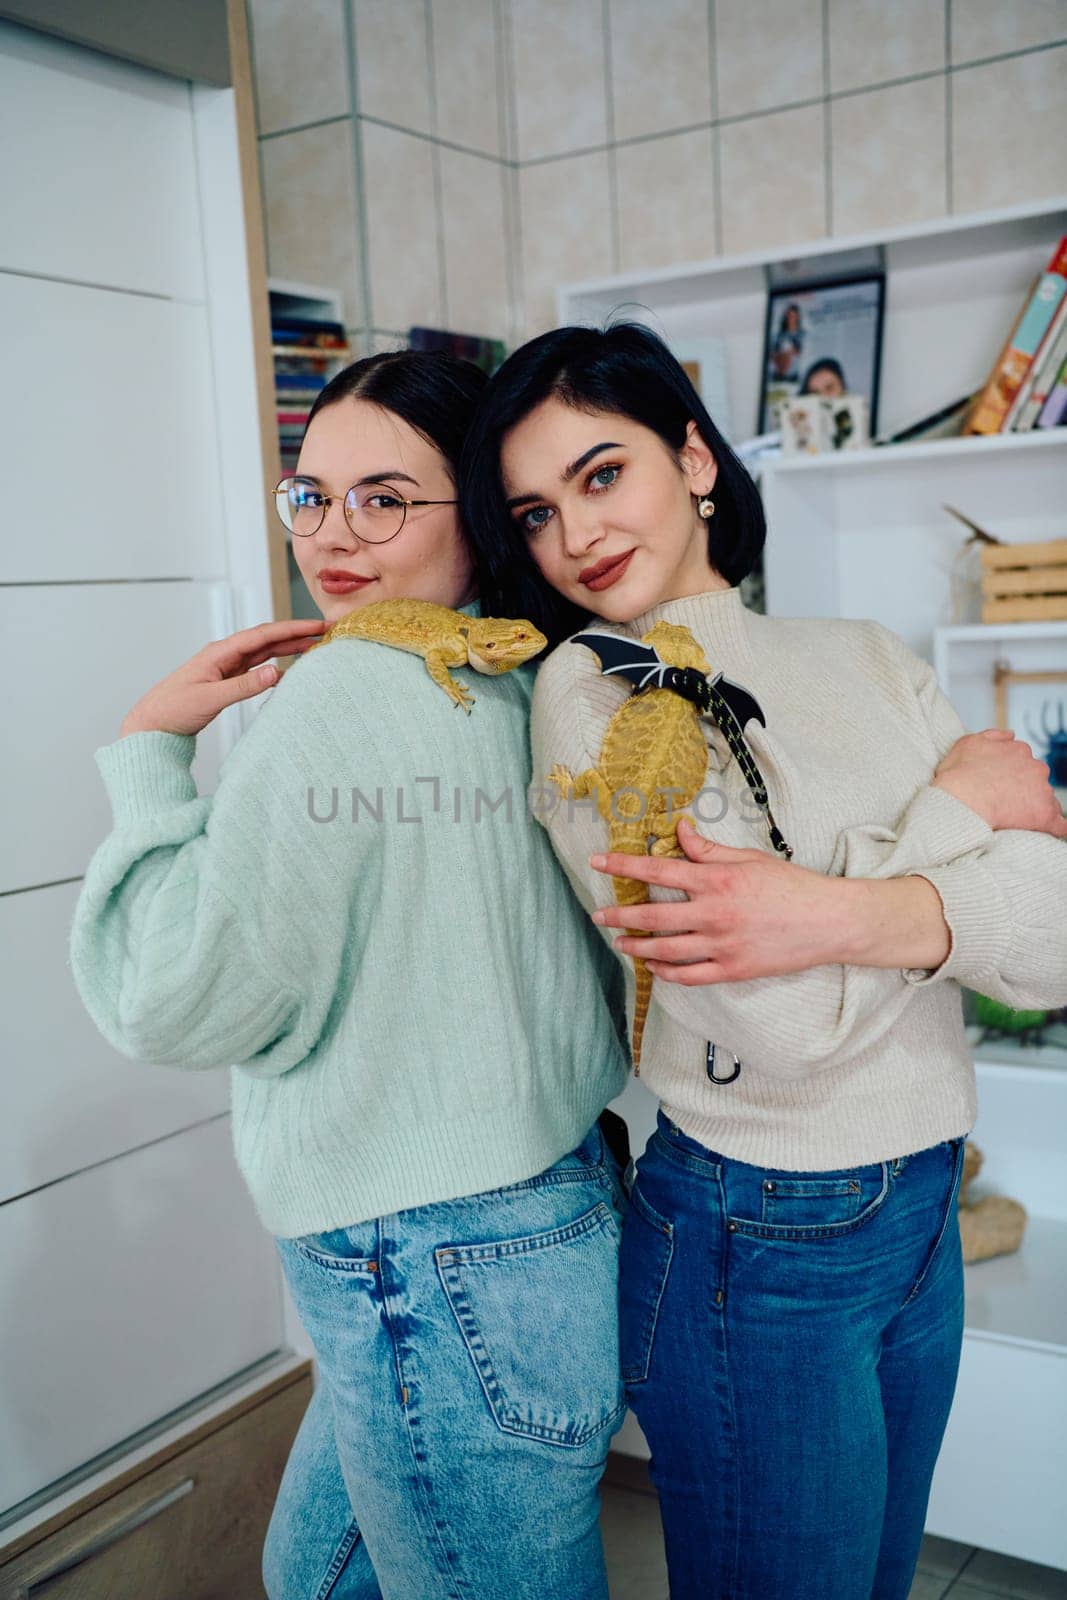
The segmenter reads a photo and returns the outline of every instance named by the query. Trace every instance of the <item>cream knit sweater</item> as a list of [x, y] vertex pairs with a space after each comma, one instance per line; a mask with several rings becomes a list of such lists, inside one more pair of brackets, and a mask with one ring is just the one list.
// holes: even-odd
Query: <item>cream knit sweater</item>
[[[832, 965], [786, 976], [696, 987], [656, 982], [644, 1035], [641, 1077], [686, 1133], [711, 1149], [747, 1162], [795, 1171], [843, 1168], [908, 1154], [971, 1130], [976, 1114], [975, 1075], [962, 1023], [961, 983], [1015, 1006], [1052, 1006], [1067, 1002], [1067, 842], [1030, 832], [994, 832], [970, 809], [930, 783], [938, 761], [965, 730], [929, 666], [874, 621], [770, 618], [747, 611], [732, 587], [660, 604], [627, 624], [596, 624], [636, 638], [661, 619], [689, 626], [713, 666], [754, 693], [767, 719], [766, 729], [750, 721], [745, 736], [768, 785], [771, 807], [798, 864], [833, 876], [884, 878], [919, 873], [936, 886], [951, 934], [950, 954], [933, 973]], [[603, 675], [590, 649], [567, 641], [555, 650], [539, 671], [534, 690], [531, 733], [535, 784], [558, 762], [577, 773], [597, 762], [603, 730], [630, 686]], [[725, 845], [770, 849], [767, 829], [718, 730], [706, 719], [709, 762], [705, 793], [697, 807], [697, 830]], [[590, 801], [537, 806], [566, 874], [587, 911], [614, 902], [611, 879], [589, 867], [589, 854], [606, 847], [607, 830]], [[741, 1072], [729, 1085], [708, 1081], [707, 1041], [741, 1058]], [[622, 957], [627, 976], [627, 1014], [634, 1008], [633, 963]], [[684, 898], [680, 892], [652, 887], [653, 900]], [[612, 945], [618, 929], [601, 930]]]

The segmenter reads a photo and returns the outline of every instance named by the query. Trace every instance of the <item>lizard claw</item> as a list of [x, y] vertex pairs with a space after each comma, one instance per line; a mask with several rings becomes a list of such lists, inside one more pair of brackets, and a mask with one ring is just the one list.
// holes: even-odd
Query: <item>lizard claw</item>
[[554, 764], [547, 775], [547, 781], [552, 782], [564, 798], [569, 796], [573, 788], [574, 780], [573, 775], [567, 767], [561, 764]]

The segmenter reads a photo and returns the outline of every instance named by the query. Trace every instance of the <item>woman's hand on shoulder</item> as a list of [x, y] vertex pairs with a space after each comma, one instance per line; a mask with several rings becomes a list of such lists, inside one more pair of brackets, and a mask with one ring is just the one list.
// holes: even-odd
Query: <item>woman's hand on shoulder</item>
[[159, 682], [133, 706], [121, 724], [119, 738], [141, 731], [159, 731], [185, 735], [198, 735], [226, 706], [254, 697], [279, 681], [279, 670], [272, 665], [263, 666], [273, 657], [302, 654], [324, 634], [327, 625], [323, 619], [294, 619], [263, 623], [234, 633], [224, 639], [210, 642], [174, 672]]
[[949, 792], [984, 819], [991, 828], [1045, 832], [1060, 838], [1067, 838], [1067, 823], [1049, 779], [1049, 767], [1033, 755], [1029, 746], [1007, 730], [989, 729], [960, 737], [938, 764], [932, 784]]

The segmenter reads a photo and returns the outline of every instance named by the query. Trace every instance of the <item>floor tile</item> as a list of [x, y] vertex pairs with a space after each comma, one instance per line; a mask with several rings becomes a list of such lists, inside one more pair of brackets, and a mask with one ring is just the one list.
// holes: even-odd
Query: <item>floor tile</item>
[[949, 1581], [946, 1577], [920, 1571], [916, 1575], [909, 1593], [909, 1600], [942, 1600]]
[[964, 1565], [975, 1553], [973, 1548], [961, 1543], [933, 1535], [926, 1535], [923, 1539], [917, 1563], [918, 1571], [950, 1579], [957, 1577]]
[[611, 1600], [668, 1600], [667, 1578], [658, 1505], [655, 1497], [606, 1486], [602, 1491], [601, 1525], [605, 1547]]
[[[962, 1583], [978, 1592], [984, 1591], [1016, 1600], [1067, 1600], [1067, 1572], [978, 1549], [962, 1572]], [[955, 1600], [959, 1586], [951, 1590]], [[973, 1600], [973, 1596], [965, 1595], [961, 1600]]]

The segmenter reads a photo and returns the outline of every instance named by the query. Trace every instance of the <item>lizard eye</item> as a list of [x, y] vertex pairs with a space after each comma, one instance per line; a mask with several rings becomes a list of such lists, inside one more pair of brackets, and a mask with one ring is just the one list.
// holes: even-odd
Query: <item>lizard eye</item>
[[495, 648], [495, 643], [490, 641], [486, 643], [485, 648], [488, 652]]
[[526, 632], [520, 632], [515, 636], [518, 640], [522, 641], [526, 640], [527, 636]]

